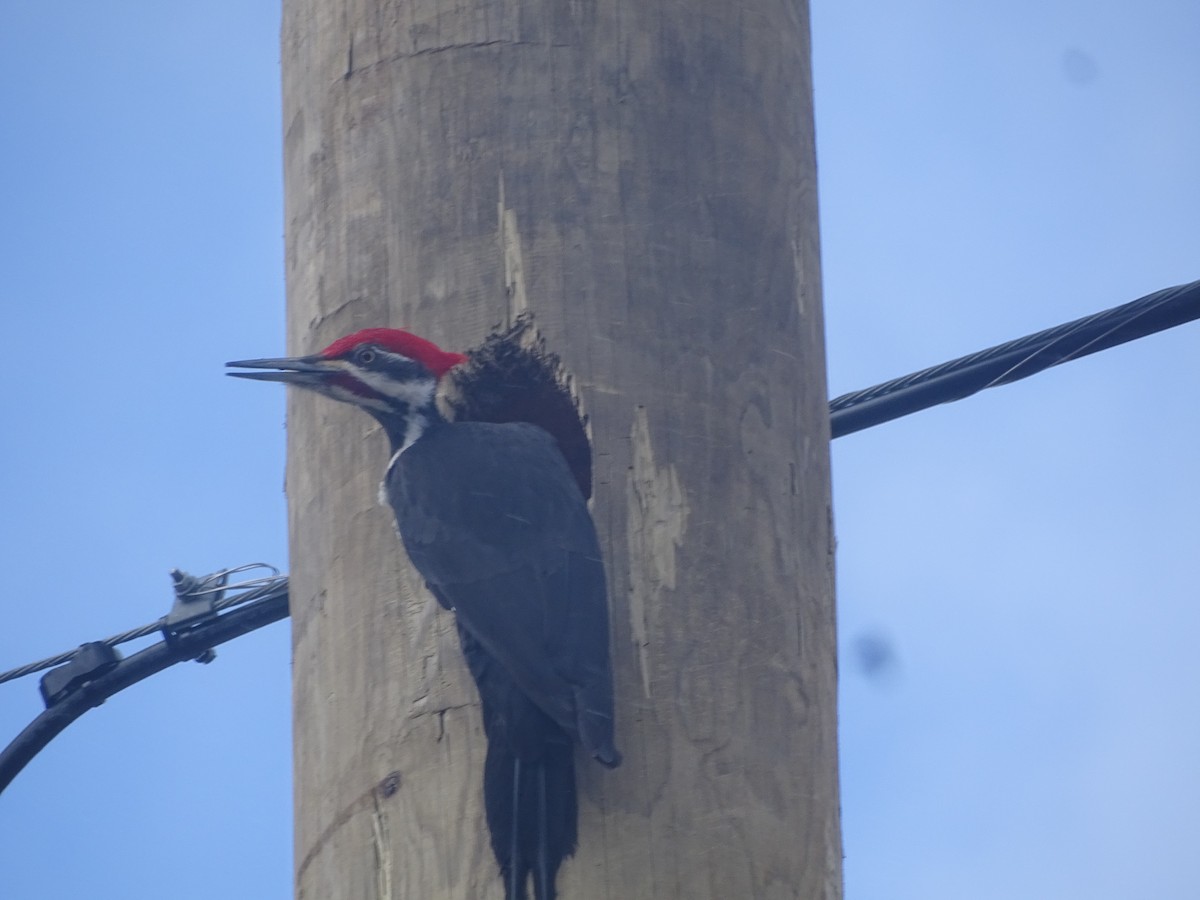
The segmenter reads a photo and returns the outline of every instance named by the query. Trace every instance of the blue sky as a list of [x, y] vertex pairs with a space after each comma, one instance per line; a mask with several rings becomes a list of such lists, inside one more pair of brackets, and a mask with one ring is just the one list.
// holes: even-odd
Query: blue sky
[[[1200, 438], [1195, 412], [1198, 326], [1189, 326], [1071, 364], [1024, 382], [841, 439], [834, 446], [842, 662], [841, 733], [847, 896], [851, 900], [1182, 897], [1194, 890], [1194, 811], [1200, 807], [1196, 563]], [[0, 545], [6, 580], [0, 670], [155, 619], [170, 608], [169, 568], [200, 572], [261, 559], [286, 567], [282, 391], [251, 390], [220, 375], [224, 360], [282, 351], [284, 318], [277, 7], [273, 4], [15, 3], [0, 8], [0, 192], [7, 389], [1, 393]], [[1200, 9], [1190, 0], [984, 4], [816, 1], [813, 7], [823, 248], [831, 394], [838, 394], [1200, 277]], [[0, 877], [6, 897], [290, 897], [291, 889], [289, 635], [283, 622], [221, 648], [213, 666], [179, 665], [93, 710], [41, 754], [0, 799]], [[0, 742], [16, 734], [40, 709], [35, 679], [0, 686]], [[864, 640], [888, 647], [890, 661], [873, 673], [859, 663]]]

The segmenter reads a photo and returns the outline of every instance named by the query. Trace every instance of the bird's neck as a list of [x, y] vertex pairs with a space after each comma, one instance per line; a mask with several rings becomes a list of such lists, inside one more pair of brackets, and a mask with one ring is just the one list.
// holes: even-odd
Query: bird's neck
[[413, 404], [396, 404], [385, 414], [376, 415], [388, 436], [391, 446], [393, 458], [406, 450], [432, 430], [444, 424], [445, 420], [437, 408], [431, 393], [427, 401]]

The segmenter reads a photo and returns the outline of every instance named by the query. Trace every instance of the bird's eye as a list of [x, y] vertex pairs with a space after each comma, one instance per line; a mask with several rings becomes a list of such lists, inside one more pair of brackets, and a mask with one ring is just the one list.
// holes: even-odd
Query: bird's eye
[[376, 353], [373, 349], [367, 348], [363, 348], [356, 353], [357, 362], [361, 364], [368, 365], [374, 362], [376, 358]]

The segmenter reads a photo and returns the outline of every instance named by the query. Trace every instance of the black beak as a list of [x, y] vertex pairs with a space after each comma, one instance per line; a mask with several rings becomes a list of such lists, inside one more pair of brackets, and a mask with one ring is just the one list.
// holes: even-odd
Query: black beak
[[278, 371], [244, 372], [226, 372], [230, 376], [262, 381], [271, 381], [311, 388], [325, 385], [331, 377], [341, 370], [319, 355], [309, 357], [240, 360], [226, 363], [227, 367], [236, 367], [252, 369], [272, 369]]

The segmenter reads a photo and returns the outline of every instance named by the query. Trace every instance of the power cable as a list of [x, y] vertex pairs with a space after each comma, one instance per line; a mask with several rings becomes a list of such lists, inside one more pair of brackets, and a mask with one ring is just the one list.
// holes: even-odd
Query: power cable
[[1200, 318], [1200, 281], [1157, 291], [1138, 300], [870, 387], [837, 397], [829, 402], [832, 437], [836, 438], [940, 404], [962, 399], [990, 387], [1011, 383], [1060, 364]]

